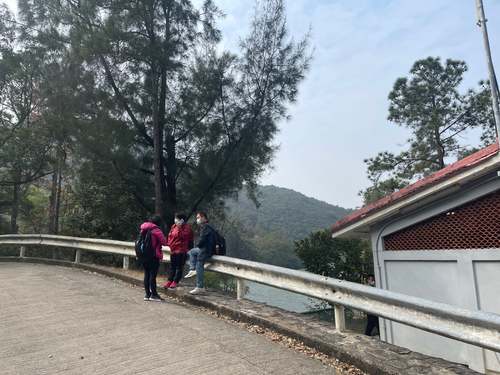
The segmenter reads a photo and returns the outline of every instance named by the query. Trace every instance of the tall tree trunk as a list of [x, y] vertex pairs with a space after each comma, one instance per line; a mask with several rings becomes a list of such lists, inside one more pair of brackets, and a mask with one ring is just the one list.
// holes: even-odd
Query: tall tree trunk
[[52, 173], [51, 189], [51, 193], [49, 201], [49, 221], [48, 230], [50, 234], [58, 234], [59, 228], [60, 202], [61, 197], [62, 177], [62, 173], [64, 160], [62, 155], [58, 155], [57, 165], [53, 174]]
[[18, 227], [17, 222], [19, 210], [20, 192], [20, 185], [16, 182], [13, 186], [13, 197], [11, 209], [11, 233], [15, 233], [14, 234], [18, 233]]
[[166, 152], [167, 152], [165, 164], [166, 170], [166, 181], [167, 197], [166, 205], [167, 209], [166, 216], [166, 221], [169, 226], [173, 224], [174, 220], [174, 216], [177, 209], [176, 182], [177, 166], [176, 155], [175, 140], [172, 134], [167, 134], [166, 139]]
[[159, 123], [157, 118], [153, 123], [153, 135], [154, 147], [153, 151], [154, 155], [153, 162], [154, 175], [155, 197], [155, 213], [163, 217], [165, 216], [164, 205], [164, 198], [163, 194], [164, 190], [163, 183], [164, 185], [163, 158], [163, 130]]
[[58, 173], [57, 169], [53, 172], [51, 180], [51, 192], [49, 200], [49, 212], [48, 233], [51, 234], [55, 234], [54, 219], [56, 214], [55, 213], [56, 202], [57, 196], [57, 187]]
[[445, 160], [444, 162], [445, 156], [445, 150], [442, 142], [440, 133], [439, 132], [439, 127], [436, 126], [434, 130], [435, 142], [436, 140], [437, 148], [437, 153], [439, 169], [443, 169], [445, 166]]
[[59, 229], [60, 207], [61, 200], [62, 184], [62, 165], [60, 165], [59, 168], [57, 187], [56, 202], [55, 208], [54, 227], [54, 234], [58, 234], [59, 233]]
[[164, 111], [165, 101], [162, 102], [159, 97], [158, 77], [156, 69], [152, 69], [153, 83], [153, 96], [155, 99], [153, 109], [153, 163], [154, 175], [155, 197], [155, 213], [161, 216], [165, 220], [165, 196], [166, 189], [165, 182], [165, 177], [163, 161], [164, 131]]
[[[52, 176], [52, 181], [50, 201], [49, 220], [49, 234], [58, 234], [59, 230], [60, 201], [61, 197], [62, 177], [62, 167], [63, 163], [62, 158], [59, 154], [58, 158], [56, 170]], [[52, 258], [57, 259], [60, 252], [56, 249], [52, 249]]]
[[[176, 152], [174, 135], [172, 129], [167, 129], [165, 136], [166, 159], [162, 153], [162, 161], [164, 169], [162, 169], [163, 175], [164, 202], [165, 209], [163, 218], [168, 229], [174, 222], [174, 217], [177, 207], [176, 184]], [[160, 68], [160, 77], [158, 119], [163, 131], [167, 125], [166, 117], [167, 93], [167, 80], [168, 66], [170, 59], [170, 50], [169, 45], [171, 38], [170, 24], [171, 20], [172, 8], [175, 4], [171, 1], [166, 2], [162, 2], [161, 5], [165, 19], [163, 44], [161, 47], [163, 54], [162, 58], [158, 61]]]
[[[165, 136], [165, 141], [166, 157], [164, 158], [162, 152], [162, 164], [165, 175], [163, 176], [164, 200], [164, 220], [168, 229], [174, 222], [174, 216], [177, 208], [176, 185], [176, 157], [175, 140], [173, 135], [171, 129], [167, 129]], [[167, 72], [165, 64], [161, 63], [159, 99], [159, 107], [158, 116], [162, 131], [165, 129], [166, 121], [166, 103], [167, 81]]]

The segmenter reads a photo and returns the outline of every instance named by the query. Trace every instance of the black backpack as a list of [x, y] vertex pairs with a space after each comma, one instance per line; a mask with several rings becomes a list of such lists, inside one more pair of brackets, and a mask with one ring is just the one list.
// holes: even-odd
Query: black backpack
[[141, 231], [135, 243], [135, 250], [136, 256], [139, 260], [143, 262], [147, 262], [151, 260], [155, 257], [155, 250], [152, 243], [152, 230], [148, 230], [146, 231]]
[[217, 230], [213, 229], [214, 235], [214, 248], [212, 252], [215, 255], [226, 255], [226, 241], [225, 239]]

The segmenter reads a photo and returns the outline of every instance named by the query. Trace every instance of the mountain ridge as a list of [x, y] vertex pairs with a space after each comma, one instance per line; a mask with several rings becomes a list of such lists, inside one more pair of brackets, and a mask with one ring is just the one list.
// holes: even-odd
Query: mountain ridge
[[301, 261], [294, 253], [294, 241], [303, 239], [313, 232], [330, 228], [332, 224], [352, 211], [348, 209], [325, 202], [288, 188], [279, 187], [274, 185], [260, 185], [257, 189], [258, 208], [244, 189], [239, 193], [236, 199], [227, 199], [226, 204], [226, 214], [228, 221], [232, 223], [232, 232], [238, 232], [236, 236], [230, 236], [230, 255], [282, 266], [297, 268], [301, 268]]
[[279, 231], [295, 240], [302, 239], [313, 231], [329, 228], [333, 223], [353, 211], [352, 210], [328, 203], [288, 188], [280, 187], [273, 185], [259, 185], [257, 195], [260, 204], [257, 208], [252, 200], [248, 199], [245, 191], [239, 192], [237, 200], [231, 199], [225, 202], [230, 216], [238, 218], [245, 225], [268, 231]]

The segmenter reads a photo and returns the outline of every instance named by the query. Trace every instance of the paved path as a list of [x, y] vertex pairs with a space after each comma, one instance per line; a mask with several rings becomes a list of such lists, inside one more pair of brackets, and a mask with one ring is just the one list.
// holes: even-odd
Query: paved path
[[33, 264], [0, 263], [0, 374], [12, 374], [178, 374], [182, 375], [213, 374], [221, 375], [228, 374], [335, 374], [334, 369], [326, 367], [319, 362], [274, 343], [263, 337], [246, 331], [195, 309], [188, 308], [171, 302], [159, 303], [142, 301], [142, 290], [119, 281], [77, 269]]

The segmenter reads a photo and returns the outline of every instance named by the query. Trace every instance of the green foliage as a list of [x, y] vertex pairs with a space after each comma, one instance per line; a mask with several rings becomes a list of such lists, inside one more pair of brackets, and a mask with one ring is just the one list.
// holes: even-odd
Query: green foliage
[[[227, 250], [227, 255], [233, 257], [251, 260], [259, 260], [258, 250], [254, 245], [254, 244], [249, 241], [250, 235], [246, 227], [244, 227], [238, 220], [225, 218], [223, 214], [215, 215], [215, 219], [211, 221], [217, 229], [223, 234], [226, 240]], [[209, 217], [214, 218], [213, 213]]]
[[9, 217], [5, 215], [1, 214], [0, 215], [0, 234], [6, 234], [10, 232], [9, 219]]
[[[239, 193], [236, 199], [230, 199], [226, 201], [227, 208], [226, 223], [224, 227], [224, 232], [229, 235], [228, 244], [230, 255], [243, 258], [291, 268], [300, 268], [304, 265], [294, 252], [294, 241], [304, 238], [312, 231], [320, 230], [328, 227], [351, 211], [349, 210], [307, 197], [293, 190], [271, 186], [258, 186], [254, 193], [259, 205], [249, 196], [248, 191], [244, 190]], [[237, 236], [238, 242], [232, 239]]]
[[[226, 51], [220, 46], [221, 36], [216, 23], [221, 14], [212, 1], [142, 1], [108, 0], [93, 2], [19, 0], [17, 20], [4, 6], [0, 6], [0, 127], [0, 214], [8, 214], [16, 229], [17, 213], [21, 207], [21, 229], [56, 233], [128, 239], [135, 234], [137, 224], [148, 214], [158, 210], [169, 223], [175, 210], [191, 213], [199, 207], [214, 207], [246, 185], [251, 191], [276, 152], [273, 139], [277, 131], [277, 123], [287, 116], [289, 104], [295, 101], [299, 83], [303, 80], [309, 64], [308, 35], [296, 43], [288, 34], [283, 0], [268, 0], [257, 3], [249, 34], [243, 38], [238, 51]], [[49, 193], [48, 200], [33, 199], [33, 185]], [[26, 215], [36, 215], [35, 223]], [[49, 225], [41, 224], [45, 215]]]
[[[480, 89], [478, 93], [469, 97], [471, 108], [475, 108], [473, 112], [471, 112], [477, 125], [482, 127], [482, 131], [481, 138], [482, 146], [486, 146], [495, 143], [497, 138], [495, 121], [492, 104], [491, 103], [491, 90], [489, 81], [481, 80], [479, 83]], [[474, 151], [474, 147], [468, 150], [464, 152]]]
[[235, 199], [226, 200], [229, 216], [238, 218], [242, 224], [259, 232], [279, 232], [283, 236], [291, 240], [302, 239], [312, 231], [323, 229], [330, 226], [339, 219], [348, 214], [350, 210], [308, 197], [293, 190], [274, 186], [259, 186], [255, 192], [258, 202], [258, 206], [250, 199], [246, 190], [241, 191]]
[[386, 151], [366, 160], [368, 176], [373, 185], [362, 193], [366, 204], [417, 180], [445, 167], [450, 158], [454, 160], [469, 152], [471, 148], [461, 144], [460, 137], [468, 130], [475, 128], [483, 128], [482, 138], [483, 144], [488, 144], [494, 140], [494, 122], [488, 83], [481, 81], [479, 91], [469, 90], [463, 94], [458, 91], [467, 67], [466, 62], [448, 59], [443, 65], [439, 58], [430, 57], [415, 62], [408, 78], [398, 78], [389, 96], [389, 120], [395, 124], [407, 128], [411, 134], [407, 141], [408, 147], [397, 155]]
[[47, 209], [49, 198], [48, 191], [42, 186], [31, 185], [28, 188], [23, 202], [21, 208], [24, 219], [20, 226], [20, 231], [27, 233], [42, 233], [46, 227], [47, 217]]
[[78, 174], [78, 183], [68, 192], [66, 212], [64, 212], [64, 218], [62, 230], [64, 233], [77, 236], [90, 237], [111, 238], [119, 240], [133, 240], [138, 232], [138, 226], [147, 216], [145, 209], [139, 205], [132, 194], [128, 193], [129, 188], [113, 171], [108, 161], [103, 160], [100, 164], [93, 160], [87, 163], [83, 163]]
[[367, 241], [356, 239], [349, 240], [341, 239], [332, 239], [330, 231], [326, 230], [312, 233], [307, 238], [295, 242], [295, 251], [302, 261], [307, 271], [318, 274], [335, 278], [361, 283], [367, 275], [373, 273], [373, 264], [371, 250]]
[[13, 15], [9, 13], [5, 6], [0, 6], [0, 28], [2, 32], [0, 39], [0, 214], [10, 214], [10, 232], [17, 232], [19, 227], [18, 220], [22, 203], [26, 203], [26, 195], [29, 184], [40, 179], [49, 173], [49, 166], [51, 145], [51, 135], [47, 123], [41, 114], [44, 108], [44, 97], [40, 94], [46, 65], [44, 52], [26, 43], [22, 38], [16, 39], [18, 33]]
[[303, 267], [302, 263], [293, 252], [293, 241], [289, 238], [285, 237], [281, 232], [269, 232], [261, 231], [248, 240], [255, 248], [259, 258], [262, 262], [275, 265], [289, 268], [298, 269]]
[[[277, 122], [287, 116], [288, 103], [295, 101], [298, 86], [308, 68], [307, 37], [297, 43], [288, 38], [283, 0], [268, 0], [258, 3], [249, 35], [242, 39], [240, 52], [223, 51], [218, 45], [222, 37], [215, 24], [221, 13], [211, 0], [196, 5], [190, 1], [149, 1], [133, 2], [122, 0], [91, 2], [76, 5], [73, 1], [44, 1], [22, 0], [19, 5], [20, 15], [24, 21], [43, 30], [39, 43], [45, 48], [66, 58], [78, 67], [75, 81], [84, 88], [81, 96], [85, 105], [73, 110], [80, 112], [80, 127], [100, 122], [102, 132], [107, 133], [108, 123], [119, 123], [124, 132], [133, 132], [133, 143], [117, 145], [125, 152], [121, 156], [121, 165], [114, 164], [123, 180], [130, 180], [129, 171], [133, 168], [143, 172], [155, 189], [134, 189], [133, 195], [146, 210], [161, 212], [168, 223], [172, 221], [174, 211], [180, 210], [192, 213], [201, 205], [208, 205], [241, 189], [244, 183], [253, 187], [274, 154], [273, 138], [277, 131]], [[65, 40], [70, 48], [50, 40]], [[80, 137], [90, 136], [85, 130], [80, 132]], [[108, 146], [113, 154], [116, 148]], [[53, 26], [45, 30], [46, 23]]]
[[364, 190], [361, 194], [362, 194], [365, 204], [376, 201], [396, 191], [401, 189], [407, 185], [407, 182], [397, 178], [392, 177], [381, 181], [377, 179], [372, 180], [373, 185]]
[[235, 295], [237, 287], [236, 286], [236, 280], [230, 276], [212, 272], [207, 272], [203, 275], [205, 275], [204, 282], [206, 287], [211, 289], [215, 289], [229, 294]]

